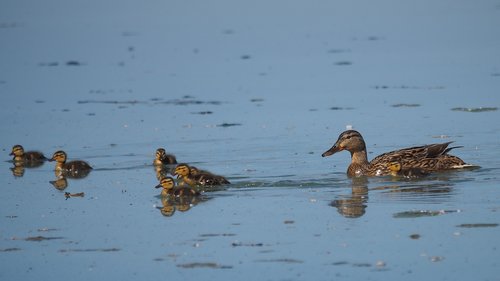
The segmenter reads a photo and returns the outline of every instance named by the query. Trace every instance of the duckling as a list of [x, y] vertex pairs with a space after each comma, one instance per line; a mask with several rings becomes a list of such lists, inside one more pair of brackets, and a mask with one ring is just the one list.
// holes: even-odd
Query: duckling
[[56, 174], [62, 174], [66, 176], [79, 178], [80, 177], [85, 177], [89, 173], [92, 168], [89, 164], [83, 161], [79, 160], [75, 160], [70, 162], [66, 162], [67, 156], [64, 151], [56, 151], [53, 155], [49, 161], [56, 161], [56, 165], [55, 168]]
[[448, 154], [449, 151], [457, 147], [448, 147], [451, 142], [437, 144], [433, 144], [406, 148], [381, 154], [370, 161], [368, 161], [366, 145], [364, 140], [360, 133], [354, 130], [347, 130], [340, 134], [334, 145], [328, 150], [321, 155], [325, 157], [347, 149], [351, 154], [351, 163], [347, 170], [348, 177], [361, 176], [382, 176], [391, 174], [388, 165], [391, 162], [398, 161], [403, 167], [424, 169], [428, 172], [477, 167], [466, 163], [458, 157]]
[[191, 186], [201, 185], [204, 186], [212, 186], [216, 185], [231, 184], [225, 177], [208, 173], [204, 173], [192, 174], [190, 166], [186, 164], [180, 164], [175, 167], [174, 175], [177, 175], [185, 183]]
[[423, 177], [429, 175], [429, 174], [430, 173], [423, 169], [414, 167], [412, 168], [403, 168], [399, 162], [392, 162], [388, 164], [388, 167], [392, 176], [398, 176], [406, 178], [418, 178]]
[[156, 157], [153, 164], [156, 166], [166, 165], [173, 164], [177, 164], [177, 161], [175, 156], [170, 154], [166, 154], [166, 152], [164, 148], [158, 148], [156, 151]]
[[25, 152], [23, 146], [19, 145], [14, 145], [10, 154], [8, 155], [13, 156], [13, 161], [16, 162], [31, 163], [42, 162], [48, 160], [43, 154], [43, 153], [36, 151], [29, 151]]
[[163, 188], [161, 194], [162, 197], [172, 196], [179, 197], [197, 196], [201, 194], [200, 193], [192, 188], [186, 187], [179, 187], [175, 188], [175, 183], [173, 178], [171, 177], [163, 177], [160, 182], [155, 188]]

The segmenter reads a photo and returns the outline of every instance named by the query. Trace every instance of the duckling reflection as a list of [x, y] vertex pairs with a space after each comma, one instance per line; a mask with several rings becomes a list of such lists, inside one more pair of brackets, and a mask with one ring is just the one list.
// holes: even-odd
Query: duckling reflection
[[173, 175], [177, 175], [178, 179], [182, 181], [179, 185], [183, 185], [185, 184], [191, 186], [215, 186], [220, 185], [231, 184], [225, 177], [196, 169], [193, 170], [189, 165], [185, 164], [178, 164], [175, 169]]
[[14, 177], [22, 177], [24, 175], [25, 171], [25, 164], [21, 162], [14, 162], [13, 164], [14, 166], [10, 168]]
[[351, 194], [349, 195], [337, 196], [340, 198], [333, 200], [330, 204], [331, 206], [337, 208], [337, 211], [343, 216], [347, 218], [358, 218], [364, 215], [366, 211], [368, 198], [368, 182], [367, 178], [363, 177], [357, 178], [351, 178]]
[[60, 177], [55, 180], [50, 182], [56, 189], [61, 191], [66, 189], [68, 185], [68, 182], [66, 178], [64, 177]]
[[87, 176], [91, 172], [92, 168], [89, 164], [84, 161], [78, 160], [71, 161], [66, 163], [67, 158], [67, 154], [63, 151], [56, 151], [53, 155], [49, 161], [56, 161], [55, 169], [55, 173], [57, 178], [63, 177], [72, 178], [83, 178]]

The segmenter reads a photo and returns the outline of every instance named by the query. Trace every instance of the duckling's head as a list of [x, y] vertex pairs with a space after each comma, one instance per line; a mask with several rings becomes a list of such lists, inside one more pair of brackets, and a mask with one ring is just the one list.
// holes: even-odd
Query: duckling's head
[[158, 148], [156, 151], [156, 159], [160, 160], [164, 158], [166, 154], [166, 152], [164, 148]]
[[160, 182], [155, 188], [159, 188], [162, 187], [164, 189], [169, 190], [173, 188], [174, 188], [175, 184], [174, 179], [171, 177], [163, 177]]
[[14, 145], [12, 148], [12, 150], [10, 154], [8, 155], [15, 156], [20, 156], [24, 155], [24, 148], [20, 145]]
[[192, 175], [196, 175], [200, 174], [200, 170], [196, 167], [192, 166], [190, 166], [190, 174]]
[[388, 168], [391, 172], [393, 174], [397, 174], [401, 169], [401, 164], [398, 162], [390, 162], [387, 167], [388, 167]]
[[345, 150], [352, 152], [350, 153], [366, 150], [366, 146], [363, 138], [360, 133], [354, 130], [347, 130], [340, 134], [337, 141], [335, 143], [331, 148], [322, 154], [322, 158], [323, 157], [329, 156], [340, 151]]
[[173, 174], [178, 176], [179, 177], [185, 177], [189, 175], [190, 173], [190, 167], [186, 164], [178, 164], [175, 169]]
[[48, 160], [51, 161], [55, 161], [59, 163], [65, 163], [67, 158], [67, 156], [65, 152], [61, 150], [60, 151], [56, 151], [53, 155], [51, 159]]

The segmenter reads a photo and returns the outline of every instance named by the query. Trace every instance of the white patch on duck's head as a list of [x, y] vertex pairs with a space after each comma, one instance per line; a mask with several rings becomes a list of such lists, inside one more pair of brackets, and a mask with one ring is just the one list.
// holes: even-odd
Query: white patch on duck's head
[[381, 169], [377, 169], [376, 174], [375, 172], [375, 176], [381, 176], [382, 174], [382, 170]]

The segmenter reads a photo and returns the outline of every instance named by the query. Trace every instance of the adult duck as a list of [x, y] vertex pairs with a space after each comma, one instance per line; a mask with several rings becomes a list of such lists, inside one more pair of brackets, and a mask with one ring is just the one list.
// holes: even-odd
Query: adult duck
[[378, 176], [391, 175], [392, 171], [389, 168], [391, 163], [396, 162], [400, 164], [402, 169], [416, 168], [426, 172], [432, 172], [472, 167], [475, 165], [466, 164], [463, 160], [458, 157], [447, 154], [450, 150], [458, 147], [448, 147], [451, 142], [411, 147], [385, 153], [376, 157], [372, 161], [368, 161], [366, 146], [363, 138], [359, 132], [354, 130], [347, 130], [340, 134], [334, 145], [328, 150], [322, 154], [322, 157], [329, 156], [341, 151], [346, 150], [351, 153], [351, 163], [347, 170], [347, 175], [351, 177], [360, 176]]

